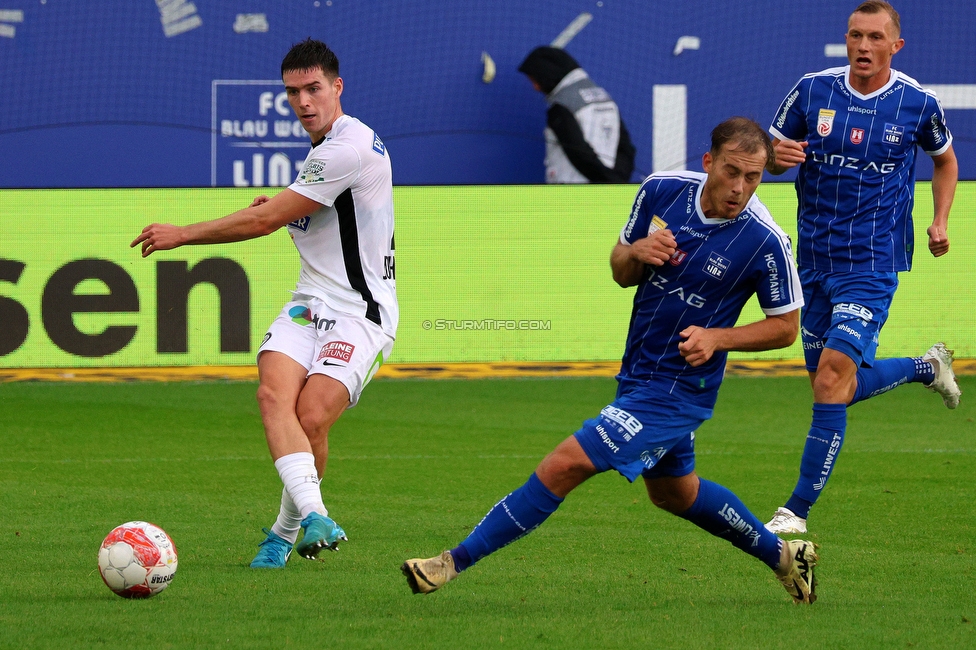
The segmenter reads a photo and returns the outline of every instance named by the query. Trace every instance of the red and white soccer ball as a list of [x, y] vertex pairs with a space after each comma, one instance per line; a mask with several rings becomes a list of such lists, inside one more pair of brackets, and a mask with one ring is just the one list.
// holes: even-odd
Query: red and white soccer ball
[[147, 522], [133, 521], [121, 525], [112, 530], [104, 540], [100, 548], [98, 558], [99, 571], [104, 582], [114, 593], [126, 598], [146, 598], [156, 595], [167, 587], [174, 577], [178, 564], [176, 548], [171, 538], [159, 527]]

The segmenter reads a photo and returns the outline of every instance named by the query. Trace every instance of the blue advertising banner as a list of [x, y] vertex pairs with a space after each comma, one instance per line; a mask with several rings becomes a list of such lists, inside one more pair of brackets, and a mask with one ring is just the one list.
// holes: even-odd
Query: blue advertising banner
[[290, 184], [301, 166], [309, 149], [309, 138], [289, 106], [286, 95], [279, 80], [213, 80], [213, 111], [211, 153], [211, 186], [256, 187], [282, 187]]
[[[253, 0], [245, 5], [225, 0], [0, 0], [0, 188], [273, 186], [286, 183], [307, 142], [281, 94], [280, 61], [292, 45], [310, 36], [325, 41], [337, 52], [344, 84], [342, 108], [374, 129], [388, 147], [397, 185], [532, 184], [544, 182], [546, 100], [517, 69], [527, 54], [540, 44], [563, 46], [615, 100], [638, 152], [632, 182], [658, 170], [698, 169], [713, 126], [731, 115], [744, 115], [767, 125], [787, 93], [804, 74], [847, 64], [845, 29], [856, 0], [795, 3], [760, 0], [727, 1], [545, 0], [436, 0], [392, 3], [375, 0]], [[969, 0], [896, 0], [905, 46], [893, 58], [893, 66], [937, 93], [945, 109], [963, 179], [976, 180], [976, 5]], [[920, 155], [918, 179], [931, 177], [931, 160]], [[793, 180], [792, 171], [777, 180]]]

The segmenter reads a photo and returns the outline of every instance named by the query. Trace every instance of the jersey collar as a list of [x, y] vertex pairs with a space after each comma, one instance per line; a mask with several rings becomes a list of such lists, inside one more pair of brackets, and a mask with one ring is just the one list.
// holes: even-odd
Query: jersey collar
[[709, 225], [717, 225], [731, 222], [740, 218], [744, 213], [748, 211], [755, 195], [749, 201], [742, 212], [738, 215], [730, 219], [726, 219], [721, 217], [709, 218], [704, 215], [701, 200], [706, 178], [703, 178], [696, 191], [694, 199], [696, 214], [701, 223]]
[[882, 87], [868, 95], [864, 95], [853, 89], [850, 83], [850, 74], [851, 72], [850, 65], [844, 67], [844, 83], [847, 90], [854, 96], [862, 100], [872, 99], [883, 93], [892, 87], [899, 80], [900, 74], [896, 69], [890, 69], [890, 77], [887, 83]]

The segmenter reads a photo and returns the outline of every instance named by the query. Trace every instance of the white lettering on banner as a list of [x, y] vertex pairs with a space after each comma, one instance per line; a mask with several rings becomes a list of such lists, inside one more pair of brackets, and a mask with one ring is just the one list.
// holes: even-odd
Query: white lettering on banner
[[[24, 14], [23, 10], [0, 10], [0, 23], [22, 23], [24, 20]], [[0, 24], [0, 37], [14, 38], [16, 34], [16, 27], [11, 24]]]
[[274, 135], [279, 138], [296, 137], [301, 137], [307, 134], [306, 133], [298, 120], [289, 121], [283, 120], [276, 120], [274, 123]]
[[287, 95], [284, 91], [276, 94], [269, 92], [264, 92], [259, 95], [258, 102], [258, 111], [260, 116], [266, 116], [269, 110], [273, 107], [276, 113], [284, 117], [289, 117], [292, 113], [290, 107], [287, 102]]
[[[290, 184], [300, 169], [309, 146], [308, 136], [299, 120], [295, 119], [279, 80], [213, 80], [212, 88], [211, 186], [218, 186], [218, 169], [222, 176], [221, 184], [231, 184], [236, 187], [284, 187]], [[257, 150], [241, 156], [240, 148]], [[289, 149], [302, 149], [301, 155], [292, 154]], [[232, 176], [227, 179], [228, 166]]]
[[[299, 160], [293, 163], [287, 155], [281, 152], [277, 152], [271, 155], [267, 165], [267, 186], [274, 187], [286, 187], [292, 183], [293, 179], [292, 168], [299, 172], [303, 161]], [[265, 186], [265, 154], [257, 153], [251, 156], [251, 174], [249, 179], [247, 173], [246, 160], [233, 160], [233, 187], [246, 187], [250, 186], [259, 187]]]
[[202, 19], [196, 14], [197, 10], [194, 4], [183, 0], [155, 0], [160, 13], [160, 18], [165, 36], [169, 38], [197, 28], [202, 25]]
[[241, 34], [251, 32], [265, 33], [269, 31], [269, 26], [266, 14], [260, 13], [254, 14], [237, 14], [233, 26], [235, 33]]
[[263, 138], [267, 136], [268, 132], [268, 122], [265, 120], [246, 120], [242, 121], [234, 120], [221, 120], [221, 137], [251, 138]]

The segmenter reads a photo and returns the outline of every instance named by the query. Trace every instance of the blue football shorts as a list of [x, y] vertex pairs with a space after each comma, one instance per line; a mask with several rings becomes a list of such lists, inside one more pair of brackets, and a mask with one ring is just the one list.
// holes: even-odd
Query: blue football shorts
[[858, 365], [870, 367], [874, 363], [880, 332], [887, 318], [898, 283], [897, 273], [876, 272], [832, 273], [800, 268], [799, 275], [803, 289], [804, 305], [801, 312], [801, 335], [807, 371], [813, 372], [817, 369], [823, 349], [828, 348], [844, 353]]
[[599, 472], [613, 468], [631, 482], [642, 475], [646, 478], [685, 476], [693, 471], [695, 466], [694, 447], [695, 432], [702, 422], [710, 418], [713, 410], [690, 404], [680, 397], [644, 388], [621, 394], [595, 418], [587, 420], [574, 436]]

